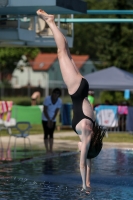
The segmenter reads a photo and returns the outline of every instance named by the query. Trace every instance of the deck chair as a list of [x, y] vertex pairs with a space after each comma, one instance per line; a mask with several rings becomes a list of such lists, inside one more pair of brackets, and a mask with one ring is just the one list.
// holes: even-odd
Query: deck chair
[[10, 147], [10, 145], [11, 137], [15, 137], [14, 146], [14, 157], [16, 157], [16, 142], [18, 138], [23, 138], [24, 140], [24, 147], [26, 151], [26, 143], [25, 139], [27, 138], [29, 143], [30, 151], [31, 149], [31, 144], [29, 136], [30, 130], [32, 128], [30, 122], [24, 121], [22, 122], [17, 122], [15, 127], [14, 127], [17, 131], [19, 133], [12, 133], [10, 134], [9, 132], [10, 137], [9, 138], [8, 146], [7, 147], [7, 151]]

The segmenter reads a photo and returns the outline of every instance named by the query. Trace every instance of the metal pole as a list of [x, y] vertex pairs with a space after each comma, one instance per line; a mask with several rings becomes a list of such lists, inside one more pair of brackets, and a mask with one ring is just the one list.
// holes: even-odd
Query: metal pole
[[113, 15], [117, 14], [118, 16], [118, 14], [122, 15], [120, 14], [126, 15], [124, 14], [128, 15], [132, 14], [131, 15], [133, 14], [133, 10], [87, 10], [87, 14], [88, 14], [92, 15], [91, 14], [96, 15], [100, 15], [109, 14], [110, 15], [115, 14]]
[[[71, 23], [72, 33], [72, 39], [74, 39], [74, 27], [73, 23]], [[72, 15], [71, 13], [71, 19], [75, 18], [74, 17], [73, 13]]]
[[28, 97], [30, 97], [31, 93], [30, 88], [31, 90], [30, 81], [30, 67], [28, 65], [27, 69], [28, 67]]
[[60, 15], [56, 15], [58, 16], [58, 23], [57, 23], [59, 30], [60, 28]]
[[[92, 19], [88, 18], [72, 18], [74, 19], [66, 18], [60, 18], [60, 22], [67, 23], [133, 23], [133, 19], [123, 19], [125, 18], [121, 19], [117, 19], [113, 18], [114, 19], [110, 18], [90, 18]], [[57, 21], [57, 19], [54, 20]]]
[[49, 74], [47, 74], [49, 73], [45, 74], [45, 97], [49, 95]]

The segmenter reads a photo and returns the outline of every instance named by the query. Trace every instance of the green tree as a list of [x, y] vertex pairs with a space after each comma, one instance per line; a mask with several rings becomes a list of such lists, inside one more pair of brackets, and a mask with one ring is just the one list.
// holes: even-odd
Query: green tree
[[[133, 32], [133, 24], [127, 23], [110, 23], [108, 24], [104, 24], [103, 28], [99, 28], [100, 32], [96, 39], [96, 42], [99, 43], [96, 53], [96, 54], [98, 58], [101, 62], [100, 68], [105, 68], [111, 66], [115, 66], [122, 69], [129, 71], [133, 71], [132, 58], [133, 60], [133, 48], [131, 44], [133, 43], [133, 36], [132, 38]], [[124, 0], [118, 1], [120, 0], [113, 0], [108, 4], [110, 4], [110, 8], [117, 10], [128, 10], [133, 9], [133, 4], [130, 3], [130, 1]], [[131, 16], [125, 15], [118, 15], [114, 16], [108, 16], [111, 18], [131, 18]]]
[[[99, 58], [97, 54], [97, 53], [99, 46], [99, 42], [97, 39], [97, 38], [101, 32], [102, 27], [103, 29], [103, 24], [95, 23], [75, 23], [74, 26], [74, 46], [71, 50], [71, 53], [75, 53], [81, 55], [85, 54], [89, 55], [92, 60], [98, 60]], [[88, 5], [88, 10], [99, 10], [99, 8], [104, 10], [105, 9], [111, 9], [108, 7], [108, 3], [110, 3], [106, 0], [101, 1], [95, 0], [89, 0], [87, 1]], [[101, 18], [104, 16], [100, 15], [95, 15], [83, 14], [79, 14], [81, 15], [76, 15], [73, 17], [78, 18]]]
[[[97, 68], [101, 69], [106, 67], [115, 66], [131, 72], [133, 71], [132, 61], [133, 57], [133, 49], [132, 45], [133, 41], [133, 24], [129, 23], [74, 23], [74, 45], [70, 50], [72, 54], [83, 55], [85, 54], [90, 56], [91, 60], [95, 61], [99, 61], [100, 64], [97, 65]], [[105, 0], [86, 0], [88, 6], [88, 10], [132, 10], [133, 6], [132, 1], [126, 0], [111, 0], [113, 1]], [[75, 18], [131, 18], [132, 15], [95, 15], [82, 14], [78, 15], [74, 15]], [[42, 48], [41, 51], [44, 52], [56, 52], [56, 48]]]
[[[117, 67], [128, 71], [133, 72], [132, 59], [133, 61], [133, 45], [132, 47], [133, 39], [133, 24], [129, 23], [124, 23], [126, 24], [120, 23], [119, 24], [113, 23], [108, 24], [106, 23], [97, 23], [93, 24], [89, 23], [76, 23], [75, 26], [74, 47], [71, 51], [72, 53], [81, 54], [88, 54], [93, 61], [98, 60], [100, 64], [95, 66], [100, 69], [112, 66], [116, 66]], [[100, 1], [92, 0], [88, 0], [88, 9], [93, 10], [99, 10], [97, 9], [106, 10], [132, 10], [133, 6], [132, 2], [127, 0], [114, 0], [110, 1], [104, 0]], [[107, 92], [101, 92], [101, 102], [104, 103], [107, 99], [112, 103], [119, 103], [125, 101], [123, 92], [111, 91]], [[131, 18], [133, 15], [75, 15], [75, 18], [104, 18]], [[131, 104], [130, 99], [129, 102]]]
[[0, 67], [1, 79], [3, 82], [7, 73], [12, 73], [14, 69], [15, 68], [17, 63], [21, 58], [22, 55], [26, 55], [29, 60], [35, 58], [37, 54], [38, 54], [40, 50], [37, 48], [14, 48], [16, 47], [12, 48], [4, 47], [5, 48], [0, 48]]
[[[99, 68], [105, 68], [111, 66], [115, 66], [129, 71], [133, 71], [132, 63], [133, 55], [133, 49], [132, 45], [133, 41], [133, 24], [129, 23], [122, 24], [112, 23], [108, 24], [102, 23], [74, 23], [74, 46], [70, 50], [72, 54], [77, 54], [81, 55], [86, 54], [90, 56], [93, 61], [97, 60], [100, 61], [100, 65], [96, 66]], [[0, 64], [1, 62], [0, 70], [7, 70], [12, 72], [15, 66], [15, 64], [21, 57], [21, 55], [28, 53], [29, 57], [34, 58], [32, 57], [36, 56], [40, 49], [41, 52], [57, 52], [56, 48], [41, 48], [37, 49], [29, 48], [0, 48]], [[123, 9], [132, 10], [133, 8], [132, 1], [126, 0], [111, 0], [113, 1], [105, 0], [86, 0], [88, 5], [88, 9], [93, 10], [125, 10]], [[101, 18], [105, 17], [106, 18], [131, 18], [131, 15], [95, 15], [82, 14], [73, 16], [76, 18]]]

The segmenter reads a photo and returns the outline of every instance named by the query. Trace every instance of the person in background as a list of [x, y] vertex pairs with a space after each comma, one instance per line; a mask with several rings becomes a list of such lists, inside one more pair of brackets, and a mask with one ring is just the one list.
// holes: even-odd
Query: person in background
[[55, 130], [56, 124], [56, 117], [62, 105], [62, 101], [59, 97], [61, 96], [61, 90], [59, 88], [55, 88], [52, 92], [51, 96], [48, 96], [44, 99], [43, 106], [42, 120], [42, 124], [44, 132], [44, 143], [46, 150], [46, 154], [53, 153], [53, 135]]
[[94, 91], [89, 91], [88, 94], [88, 99], [92, 107], [93, 109], [94, 107], [94, 103], [95, 99], [94, 98]]
[[31, 104], [32, 106], [37, 105], [40, 103], [40, 99], [41, 95], [39, 91], [36, 91], [32, 94], [31, 99]]

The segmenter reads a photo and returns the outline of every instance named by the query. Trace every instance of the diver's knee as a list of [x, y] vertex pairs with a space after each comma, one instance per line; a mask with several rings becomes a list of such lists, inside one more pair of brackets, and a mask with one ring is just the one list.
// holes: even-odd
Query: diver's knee
[[85, 119], [83, 122], [82, 120], [81, 127], [83, 132], [91, 133], [92, 132], [92, 128], [91, 125], [90, 125], [87, 123], [86, 123]]
[[88, 126], [85, 120], [83, 120], [81, 124], [82, 131], [87, 131], [89, 127]]
[[58, 58], [61, 58], [62, 57], [67, 53], [65, 48], [61, 49], [58, 48], [57, 52]]

